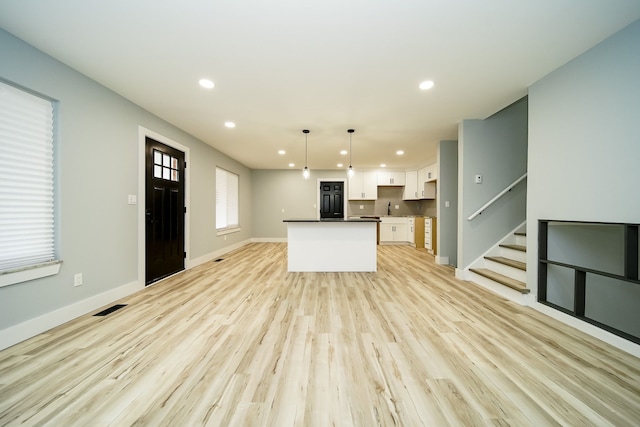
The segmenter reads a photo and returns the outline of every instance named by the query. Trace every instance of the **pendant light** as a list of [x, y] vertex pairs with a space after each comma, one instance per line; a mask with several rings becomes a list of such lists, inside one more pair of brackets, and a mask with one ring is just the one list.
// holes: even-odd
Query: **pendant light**
[[306, 129], [302, 131], [305, 135], [305, 166], [303, 170], [303, 176], [305, 180], [308, 180], [310, 176], [310, 170], [309, 170], [307, 161], [308, 159], [308, 141], [307, 141], [309, 130]]
[[355, 174], [355, 172], [352, 166], [352, 161], [351, 163], [352, 157], [352, 135], [355, 130], [353, 129], [348, 129], [347, 131], [349, 134], [349, 157], [350, 155], [349, 166], [347, 172], [349, 178], [353, 177]]

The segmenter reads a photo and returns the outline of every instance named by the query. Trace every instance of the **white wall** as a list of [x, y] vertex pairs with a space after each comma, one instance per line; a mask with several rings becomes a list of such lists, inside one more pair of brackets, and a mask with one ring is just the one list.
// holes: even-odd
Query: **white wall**
[[[57, 150], [59, 226], [59, 244], [62, 267], [58, 275], [0, 288], [0, 348], [7, 329], [42, 318], [30, 331], [36, 333], [53, 326], [70, 315], [80, 315], [123, 294], [143, 287], [138, 281], [138, 206], [127, 205], [127, 195], [138, 193], [138, 127], [142, 126], [188, 147], [191, 155], [190, 169], [190, 214], [191, 226], [190, 245], [187, 249], [189, 259], [200, 258], [251, 238], [251, 170], [61, 63], [0, 29], [0, 78], [58, 100], [59, 112]], [[217, 164], [240, 174], [240, 202], [242, 231], [228, 236], [227, 241], [215, 236], [215, 168]], [[74, 273], [83, 273], [84, 285], [73, 287]], [[144, 203], [143, 195], [138, 194], [138, 202]]]

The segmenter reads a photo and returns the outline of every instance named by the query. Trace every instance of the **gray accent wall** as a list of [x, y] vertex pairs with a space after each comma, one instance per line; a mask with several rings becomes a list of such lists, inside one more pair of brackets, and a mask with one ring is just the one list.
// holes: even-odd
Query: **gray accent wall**
[[[457, 243], [458, 235], [457, 231], [458, 219], [458, 141], [440, 141], [438, 148], [438, 163], [439, 167], [437, 189], [438, 198], [437, 211], [437, 220], [438, 257], [446, 257], [449, 259], [449, 265], [457, 266]], [[449, 207], [445, 206], [448, 201]]]
[[[527, 281], [536, 285], [538, 276], [538, 219], [640, 223], [640, 199], [638, 195], [640, 147], [639, 138], [640, 124], [640, 20], [627, 27], [548, 75], [531, 86], [529, 93], [529, 170], [527, 211], [528, 223]], [[640, 301], [637, 284], [632, 287], [601, 281], [588, 291], [587, 309], [601, 321], [638, 333], [637, 311]], [[571, 285], [565, 276], [554, 271], [552, 295], [562, 305], [568, 304], [572, 297]], [[587, 260], [590, 253], [582, 253], [584, 245], [573, 245], [574, 257]], [[623, 303], [628, 308], [632, 300], [634, 318], [621, 318]], [[597, 299], [602, 304], [596, 308], [590, 304]]]
[[[190, 171], [190, 246], [187, 250], [189, 259], [202, 257], [251, 238], [252, 203], [251, 170], [200, 141], [4, 31], [0, 31], [0, 78], [57, 100], [59, 104], [56, 148], [57, 152], [59, 255], [63, 262], [58, 275], [0, 288], [0, 330], [52, 312], [137, 281], [138, 267], [138, 206], [127, 204], [127, 195], [137, 195], [138, 203], [144, 203], [144, 194], [138, 194], [138, 128], [142, 126], [189, 148], [191, 156]], [[240, 174], [240, 220], [243, 231], [228, 235], [226, 240], [215, 235], [215, 168], [216, 164]], [[82, 272], [84, 285], [73, 287], [73, 275]]]
[[303, 178], [301, 169], [291, 170], [254, 170], [252, 174], [253, 202], [254, 209], [252, 221], [253, 237], [259, 239], [285, 239], [287, 235], [287, 229], [283, 219], [306, 218], [316, 218], [318, 210], [317, 203], [318, 179], [346, 179], [346, 172], [341, 170], [312, 170], [308, 181]]
[[[459, 125], [458, 154], [458, 249], [457, 266], [461, 269], [466, 268], [494, 244], [525, 221], [526, 207], [526, 180], [496, 202], [481, 215], [469, 222], [468, 217], [519, 178], [527, 171], [527, 98], [525, 97], [484, 120], [464, 120]], [[475, 184], [475, 175], [482, 175], [482, 184]]]

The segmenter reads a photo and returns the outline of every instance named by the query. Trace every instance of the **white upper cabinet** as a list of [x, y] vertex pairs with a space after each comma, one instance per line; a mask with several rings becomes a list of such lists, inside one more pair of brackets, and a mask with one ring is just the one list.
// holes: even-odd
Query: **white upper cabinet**
[[377, 176], [376, 172], [357, 172], [353, 177], [349, 179], [349, 185], [348, 192], [349, 200], [377, 200]]
[[431, 165], [430, 165], [425, 168], [426, 169], [426, 173], [425, 182], [429, 182], [437, 180], [438, 174], [438, 165], [439, 164], [435, 163]]
[[386, 172], [378, 172], [377, 185], [382, 186], [404, 186], [406, 178], [405, 176], [405, 172], [390, 172], [384, 171]]
[[405, 174], [405, 185], [403, 195], [403, 200], [419, 200], [418, 187], [418, 171], [407, 171]]
[[417, 190], [419, 199], [436, 199], [436, 181], [437, 179], [438, 163], [433, 164], [419, 170], [418, 173], [418, 186]]

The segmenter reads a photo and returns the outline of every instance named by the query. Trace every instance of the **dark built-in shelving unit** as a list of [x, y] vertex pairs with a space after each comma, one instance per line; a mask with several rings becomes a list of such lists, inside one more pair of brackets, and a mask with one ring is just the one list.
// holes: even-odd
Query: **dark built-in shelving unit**
[[[553, 220], [539, 220], [538, 293], [538, 302], [546, 305], [587, 322], [633, 342], [640, 344], [640, 337], [598, 320], [589, 317], [586, 312], [588, 288], [587, 275], [601, 276], [625, 283], [640, 285], [639, 274], [639, 224], [594, 222]], [[622, 274], [589, 267], [581, 264], [579, 257], [570, 263], [549, 258], [549, 231], [555, 225], [577, 225], [597, 230], [599, 226], [614, 226], [622, 228], [622, 260], [619, 260], [623, 270]], [[573, 308], [568, 308], [548, 300], [548, 271], [551, 266], [558, 266], [573, 272]], [[598, 247], [586, 246], [576, 243], [575, 253], [587, 254], [597, 259], [601, 255]], [[640, 322], [640, 301], [638, 301], [637, 311]], [[571, 257], [574, 252], [570, 252], [567, 256]], [[608, 252], [606, 256], [612, 256]], [[598, 240], [596, 236], [593, 240]]]

